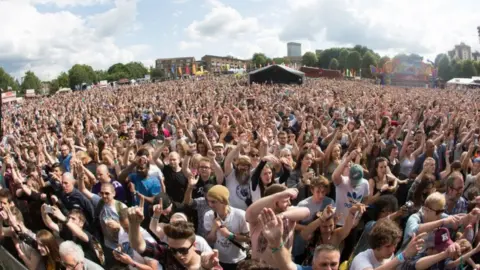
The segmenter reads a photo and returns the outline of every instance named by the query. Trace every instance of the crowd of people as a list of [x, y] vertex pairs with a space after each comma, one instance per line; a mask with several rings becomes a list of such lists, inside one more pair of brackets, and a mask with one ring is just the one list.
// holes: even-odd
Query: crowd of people
[[480, 130], [480, 93], [443, 89], [421, 89], [380, 86], [366, 82], [335, 80], [309, 80], [302, 85], [247, 85], [232, 77], [215, 77], [202, 80], [185, 80], [75, 92], [2, 106], [3, 137], [1, 144], [0, 236], [2, 246], [31, 270], [44, 269], [94, 270], [101, 269], [136, 269], [147, 270], [248, 269], [313, 270], [334, 269], [368, 270], [373, 269], [480, 269], [480, 233], [480, 149], [478, 145]]

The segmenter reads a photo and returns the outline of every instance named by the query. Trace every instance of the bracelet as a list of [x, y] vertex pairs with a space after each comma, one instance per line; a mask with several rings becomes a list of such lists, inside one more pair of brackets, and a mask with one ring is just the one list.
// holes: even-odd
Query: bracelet
[[281, 242], [278, 248], [271, 248], [272, 253], [275, 253], [282, 249], [284, 245], [284, 242]]
[[160, 217], [159, 215], [159, 217], [153, 216], [151, 218], [152, 220], [156, 220], [159, 221]]
[[235, 238], [235, 234], [231, 232], [229, 236], [228, 237], [229, 240], [234, 240]]
[[405, 259], [404, 252], [399, 253], [397, 256], [396, 256], [398, 260], [402, 263], [406, 262], [405, 261]]

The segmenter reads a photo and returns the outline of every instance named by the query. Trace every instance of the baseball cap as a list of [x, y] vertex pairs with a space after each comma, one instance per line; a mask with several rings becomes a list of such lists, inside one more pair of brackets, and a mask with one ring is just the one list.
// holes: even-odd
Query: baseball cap
[[356, 164], [355, 164], [350, 168], [349, 177], [351, 181], [353, 181], [352, 180], [356, 182], [360, 181], [363, 177], [363, 169], [360, 165]]
[[213, 148], [224, 148], [224, 145], [221, 143], [215, 143], [213, 146]]
[[450, 239], [450, 235], [449, 232], [447, 228], [440, 228], [436, 230], [434, 234], [434, 240], [435, 248], [437, 251], [438, 252], [442, 252], [448, 248], [454, 242]]

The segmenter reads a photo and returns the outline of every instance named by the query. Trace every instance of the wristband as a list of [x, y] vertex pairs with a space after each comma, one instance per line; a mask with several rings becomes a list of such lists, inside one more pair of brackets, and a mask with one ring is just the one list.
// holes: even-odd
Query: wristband
[[396, 256], [398, 260], [402, 263], [406, 262], [405, 261], [404, 252], [399, 253], [397, 256]]
[[234, 233], [230, 233], [230, 235], [228, 237], [229, 240], [234, 240], [235, 238], [235, 234]]
[[281, 242], [278, 248], [271, 248], [272, 253], [276, 253], [277, 252], [281, 249], [283, 248], [284, 244], [284, 242]]
[[152, 216], [152, 218], [150, 219], [159, 221], [160, 217], [161, 216], [156, 217], [158, 216]]

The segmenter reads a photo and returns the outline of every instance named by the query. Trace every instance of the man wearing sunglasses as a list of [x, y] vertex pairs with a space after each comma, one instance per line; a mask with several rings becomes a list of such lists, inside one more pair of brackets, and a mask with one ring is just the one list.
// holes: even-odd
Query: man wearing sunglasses
[[128, 219], [129, 223], [128, 234], [131, 247], [137, 251], [141, 256], [156, 259], [162, 264], [165, 270], [194, 270], [203, 268], [208, 269], [222, 269], [218, 264], [217, 254], [205, 254], [205, 256], [201, 256], [200, 252], [195, 249], [195, 230], [192, 224], [184, 221], [179, 221], [165, 225], [163, 229], [167, 239], [167, 245], [161, 244], [147, 243], [142, 236], [140, 226], [144, 218], [144, 200], [141, 198], [139, 206], [128, 208]]

